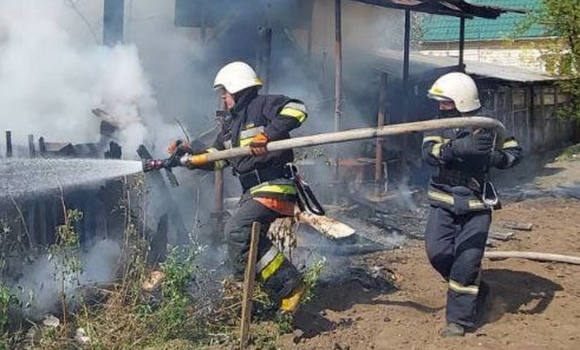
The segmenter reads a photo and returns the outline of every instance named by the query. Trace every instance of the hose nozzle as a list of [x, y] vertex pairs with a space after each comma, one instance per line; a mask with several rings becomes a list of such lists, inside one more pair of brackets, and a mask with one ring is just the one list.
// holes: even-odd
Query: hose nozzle
[[143, 172], [149, 172], [155, 170], [160, 170], [164, 168], [167, 168], [167, 162], [166, 160], [158, 159], [146, 159], [142, 161]]

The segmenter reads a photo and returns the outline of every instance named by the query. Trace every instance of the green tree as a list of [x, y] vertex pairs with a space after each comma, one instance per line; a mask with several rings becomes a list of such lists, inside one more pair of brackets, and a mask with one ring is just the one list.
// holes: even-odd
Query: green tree
[[561, 114], [571, 118], [580, 118], [580, 0], [544, 0], [540, 9], [529, 14], [519, 26], [517, 32], [522, 33], [535, 25], [541, 25], [545, 30], [546, 36], [554, 38], [548, 42], [543, 59], [549, 72], [564, 79], [557, 84], [563, 92], [571, 93], [571, 103], [560, 110]]

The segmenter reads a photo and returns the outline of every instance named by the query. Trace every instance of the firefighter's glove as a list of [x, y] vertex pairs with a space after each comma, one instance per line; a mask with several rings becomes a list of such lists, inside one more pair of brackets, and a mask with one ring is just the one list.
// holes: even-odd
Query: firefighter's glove
[[249, 146], [251, 151], [252, 155], [257, 156], [262, 156], [267, 154], [268, 152], [267, 148], [267, 144], [269, 141], [268, 136], [264, 133], [260, 133], [253, 138]]
[[188, 142], [184, 142], [183, 140], [177, 140], [170, 142], [167, 152], [171, 155], [177, 154], [177, 158], [179, 158], [184, 155], [189, 153], [193, 153], [192, 149]]
[[469, 134], [463, 137], [456, 139], [452, 141], [452, 145], [453, 155], [459, 157], [464, 157], [477, 156], [488, 155], [492, 151], [493, 145], [493, 135], [486, 133], [478, 133], [476, 134]]
[[495, 150], [490, 153], [489, 158], [489, 166], [492, 167], [503, 167], [506, 163], [507, 162], [506, 157], [504, 153], [500, 151]]

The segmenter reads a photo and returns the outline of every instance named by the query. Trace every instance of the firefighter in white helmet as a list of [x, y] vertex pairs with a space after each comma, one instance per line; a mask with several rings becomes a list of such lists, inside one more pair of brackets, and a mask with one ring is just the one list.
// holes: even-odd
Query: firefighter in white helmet
[[[305, 286], [299, 272], [285, 256], [272, 243], [266, 235], [270, 225], [275, 219], [288, 216], [294, 216], [294, 209], [297, 198], [297, 192], [288, 163], [294, 162], [293, 150], [267, 152], [267, 142], [290, 138], [290, 131], [300, 126], [307, 118], [307, 111], [302, 101], [281, 95], [258, 95], [262, 82], [251, 67], [243, 62], [233, 62], [220, 69], [215, 78], [213, 86], [219, 93], [230, 114], [212, 146], [203, 153], [184, 157], [186, 166], [193, 169], [217, 170], [230, 165], [235, 175], [239, 178], [243, 193], [239, 204], [239, 208], [226, 225], [226, 231], [228, 242], [228, 255], [236, 276], [242, 279], [249, 248], [252, 222], [260, 222], [261, 226], [256, 273], [275, 300], [279, 301], [280, 309], [283, 313], [292, 313], [296, 310], [305, 291]], [[243, 156], [226, 161], [206, 162], [203, 154], [210, 152], [249, 145], [253, 156]], [[170, 147], [170, 152], [174, 152], [174, 147]]]
[[[431, 207], [425, 233], [426, 252], [432, 265], [448, 283], [446, 314], [447, 323], [440, 334], [445, 337], [450, 336], [463, 336], [466, 330], [472, 330], [477, 325], [477, 313], [487, 292], [487, 286], [481, 280], [481, 264], [490, 225], [492, 208], [499, 209], [499, 201], [494, 188], [489, 178], [489, 171], [491, 167], [506, 169], [514, 166], [522, 160], [522, 150], [515, 139], [511, 137], [504, 140], [496, 140], [496, 134], [488, 130], [455, 129], [425, 134], [422, 145], [423, 160], [438, 170], [431, 178], [427, 192]], [[490, 116], [481, 106], [477, 87], [473, 79], [464, 73], [452, 72], [444, 75], [437, 79], [428, 92], [428, 97], [438, 101], [440, 118], [448, 118], [462, 116]]]

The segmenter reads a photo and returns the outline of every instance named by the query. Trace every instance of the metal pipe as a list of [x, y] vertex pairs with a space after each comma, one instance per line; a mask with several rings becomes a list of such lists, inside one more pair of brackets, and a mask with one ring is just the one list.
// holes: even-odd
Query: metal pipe
[[13, 154], [11, 131], [10, 130], [6, 130], [6, 158], [11, 158]]
[[[340, 130], [340, 122], [342, 99], [342, 37], [341, 24], [342, 20], [341, 5], [341, 0], [335, 0], [335, 53], [335, 99], [334, 122], [334, 131], [337, 132]], [[338, 181], [339, 158], [337, 146], [334, 150], [335, 156], [335, 172], [334, 177], [335, 182]]]
[[[387, 125], [380, 128], [363, 128], [301, 137], [270, 142], [267, 146], [268, 151], [278, 151], [296, 148], [316, 146], [324, 144], [337, 143], [395, 135], [406, 134], [442, 129], [465, 128], [474, 128], [495, 129], [498, 135], [498, 140], [503, 140], [505, 137], [505, 126], [495, 118], [473, 116], [475, 117], [462, 117], [422, 121]], [[226, 150], [203, 154], [203, 161], [210, 162], [251, 155], [250, 147], [246, 146]]]
[[[388, 83], [388, 73], [382, 73], [380, 79], [378, 106], [377, 123], [377, 128], [380, 128], [384, 126], [385, 118], [385, 109], [387, 93]], [[382, 147], [383, 143], [383, 139], [377, 137], [376, 142], [375, 167], [375, 184], [379, 187], [382, 181], [383, 169], [382, 167], [383, 153]]]
[[463, 67], [464, 61], [464, 57], [465, 37], [465, 19], [464, 17], [460, 17], [460, 31], [459, 36], [460, 34], [459, 41], [459, 65]]

